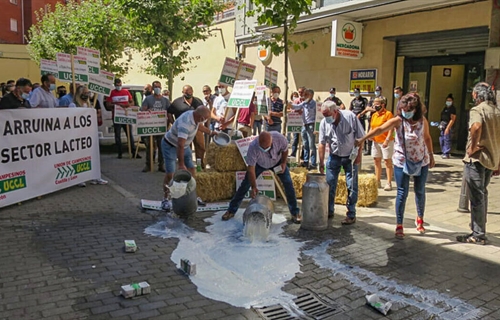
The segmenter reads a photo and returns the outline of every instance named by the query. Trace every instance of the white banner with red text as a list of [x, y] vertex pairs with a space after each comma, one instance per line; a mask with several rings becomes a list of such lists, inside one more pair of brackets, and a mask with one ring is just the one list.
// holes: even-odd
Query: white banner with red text
[[1, 110], [0, 115], [0, 132], [1, 136], [0, 157], [0, 208], [76, 185], [82, 182], [100, 178], [100, 163], [99, 144], [96, 113], [94, 109], [88, 108], [58, 108], [56, 109], [33, 109]]

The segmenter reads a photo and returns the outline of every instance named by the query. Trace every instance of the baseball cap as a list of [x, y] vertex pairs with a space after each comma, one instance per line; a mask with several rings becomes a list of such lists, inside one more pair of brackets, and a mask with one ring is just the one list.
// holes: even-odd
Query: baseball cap
[[382, 87], [380, 86], [376, 86], [375, 90], [377, 91], [381, 91], [382, 89]]

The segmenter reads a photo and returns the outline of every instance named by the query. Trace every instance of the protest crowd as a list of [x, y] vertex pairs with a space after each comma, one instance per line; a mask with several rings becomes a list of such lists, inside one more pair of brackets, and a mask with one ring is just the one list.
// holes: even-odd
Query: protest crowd
[[[220, 82], [213, 89], [209, 84], [197, 89], [185, 84], [179, 97], [170, 97], [170, 92], [163, 89], [160, 80], [144, 86], [142, 106], [138, 106], [142, 112], [166, 112], [167, 132], [147, 137], [139, 138], [146, 147], [144, 172], [152, 171], [155, 162], [159, 172], [165, 172], [163, 210], [172, 210], [171, 187], [174, 174], [177, 170], [188, 170], [194, 178], [201, 171], [209, 167], [206, 154], [210, 144], [223, 133], [233, 139], [255, 138], [249, 143], [246, 158], [247, 171], [244, 179], [232, 198], [222, 220], [232, 219], [249, 189], [252, 197], [258, 195], [257, 178], [267, 170], [274, 172], [281, 181], [293, 223], [301, 223], [302, 215], [298, 206], [296, 192], [291, 177], [290, 159], [300, 159], [297, 165], [309, 171], [325, 174], [329, 187], [328, 216], [333, 218], [336, 191], [340, 182], [339, 175], [343, 172], [347, 189], [346, 214], [341, 225], [356, 224], [356, 207], [358, 199], [358, 174], [363, 154], [372, 156], [378, 188], [385, 191], [396, 189], [396, 221], [395, 238], [404, 239], [403, 222], [406, 204], [412, 179], [417, 209], [415, 223], [418, 233], [425, 233], [424, 221], [425, 213], [426, 183], [428, 173], [435, 165], [433, 147], [426, 115], [427, 108], [416, 92], [404, 93], [401, 87], [395, 87], [393, 93], [397, 103], [394, 113], [387, 109], [387, 101], [378, 85], [370, 98], [363, 96], [359, 88], [354, 89], [352, 101], [345, 103], [336, 96], [336, 89], [332, 87], [325, 101], [314, 100], [314, 88], [300, 87], [284, 100], [280, 87], [275, 85], [261, 97], [254, 92], [248, 108], [231, 108], [228, 103], [234, 89]], [[459, 242], [484, 244], [486, 240], [487, 187], [493, 174], [498, 174], [500, 162], [500, 113], [492, 86], [483, 82], [475, 85], [471, 95], [476, 105], [470, 110], [469, 132], [466, 154], [463, 160], [466, 187], [470, 196], [471, 234], [456, 237]], [[102, 107], [114, 113], [117, 105], [126, 111], [134, 106], [132, 95], [118, 78], [114, 78], [114, 89], [102, 100], [85, 85], [56, 86], [55, 75], [45, 74], [38, 84], [24, 78], [1, 83], [0, 110], [47, 108], [94, 108], [100, 120]], [[457, 116], [451, 93], [446, 99], [439, 123], [442, 158], [449, 159], [451, 150], [451, 136]], [[114, 123], [116, 153], [119, 159], [123, 158], [121, 131], [127, 132], [128, 143], [135, 158], [141, 158], [131, 124]], [[300, 129], [289, 133], [284, 119], [290, 117], [301, 118]], [[104, 179], [94, 179], [91, 184], [108, 184]], [[382, 184], [383, 162], [386, 181]], [[198, 198], [198, 205], [204, 206], [204, 199]]]

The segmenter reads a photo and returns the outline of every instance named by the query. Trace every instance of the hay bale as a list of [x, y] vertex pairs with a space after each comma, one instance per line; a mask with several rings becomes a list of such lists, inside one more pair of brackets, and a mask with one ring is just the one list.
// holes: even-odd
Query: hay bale
[[231, 143], [227, 146], [223, 147], [218, 146], [214, 143], [211, 143], [208, 148], [206, 155], [206, 161], [210, 166], [211, 169], [214, 169], [219, 172], [238, 171], [246, 171], [247, 167], [236, 145]]
[[358, 180], [358, 199], [357, 206], [367, 207], [376, 204], [378, 196], [378, 183], [375, 174], [362, 174], [364, 175], [359, 175]]
[[225, 200], [231, 199], [235, 193], [236, 180], [236, 176], [235, 172], [218, 172], [214, 170], [208, 170], [201, 172], [197, 172], [196, 177], [197, 188], [196, 190], [197, 194], [203, 201], [210, 202]]

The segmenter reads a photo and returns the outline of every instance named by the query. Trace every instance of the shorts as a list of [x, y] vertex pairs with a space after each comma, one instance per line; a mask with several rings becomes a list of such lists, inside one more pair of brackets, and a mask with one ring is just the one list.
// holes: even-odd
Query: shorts
[[383, 148], [383, 143], [378, 143], [374, 141], [372, 145], [371, 154], [373, 158], [383, 158], [384, 160], [391, 159], [394, 152], [394, 140], [391, 140], [388, 145], [387, 148]]
[[[162, 139], [161, 151], [162, 151], [164, 159], [166, 173], [174, 173], [176, 170], [177, 148], [169, 143], [164, 139]], [[184, 149], [184, 161], [186, 168], [195, 168], [192, 160], [192, 151], [190, 147]]]

